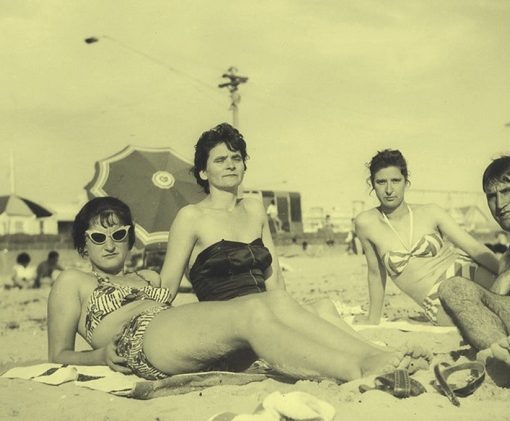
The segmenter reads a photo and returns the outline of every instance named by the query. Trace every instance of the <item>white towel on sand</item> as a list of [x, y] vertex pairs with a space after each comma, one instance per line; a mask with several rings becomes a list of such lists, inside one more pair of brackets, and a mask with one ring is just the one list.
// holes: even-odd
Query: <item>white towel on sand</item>
[[218, 385], [241, 385], [264, 380], [268, 378], [277, 378], [282, 376], [265, 373], [262, 369], [249, 372], [237, 373], [221, 371], [213, 371], [175, 375], [161, 380], [148, 381], [135, 375], [126, 375], [112, 370], [106, 366], [68, 366], [60, 364], [44, 363], [22, 367], [15, 367], [3, 373], [0, 377], [30, 380], [51, 385], [58, 385], [72, 381], [76, 386], [85, 387], [96, 390], [137, 399], [149, 399], [160, 396], [182, 394]]
[[408, 332], [416, 332], [439, 333], [458, 333], [456, 326], [437, 326], [427, 323], [421, 323], [404, 320], [390, 321], [386, 319], [382, 319], [378, 325], [368, 325], [354, 324], [353, 320], [355, 316], [345, 316], [344, 321], [350, 325], [354, 330], [359, 331], [367, 329], [395, 329]]

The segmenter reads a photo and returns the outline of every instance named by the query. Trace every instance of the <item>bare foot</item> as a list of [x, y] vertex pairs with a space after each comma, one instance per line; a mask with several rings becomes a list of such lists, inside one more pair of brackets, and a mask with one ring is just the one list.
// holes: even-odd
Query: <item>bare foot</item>
[[477, 360], [485, 363], [489, 357], [490, 357], [503, 362], [510, 366], [510, 337], [506, 337], [495, 342], [489, 348], [482, 350], [477, 353]]
[[362, 363], [362, 375], [364, 376], [372, 374], [381, 374], [393, 371], [397, 369], [407, 369], [411, 375], [412, 374], [421, 369], [428, 369], [431, 359], [431, 354], [423, 348], [418, 346], [405, 345], [402, 350], [389, 351], [383, 352], [367, 357]]

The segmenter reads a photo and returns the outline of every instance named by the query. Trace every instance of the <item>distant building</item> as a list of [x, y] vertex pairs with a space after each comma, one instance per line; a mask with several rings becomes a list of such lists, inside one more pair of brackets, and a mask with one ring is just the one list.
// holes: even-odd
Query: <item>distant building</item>
[[494, 230], [495, 226], [491, 218], [489, 218], [477, 205], [473, 205], [469, 206], [454, 207], [448, 210], [453, 219], [464, 229], [469, 232], [489, 232]]
[[0, 196], [0, 236], [7, 235], [21, 234], [30, 235], [51, 234], [56, 233], [57, 225], [56, 220], [52, 211], [29, 199], [13, 194]]
[[76, 215], [82, 207], [82, 204], [77, 202], [71, 202], [67, 203], [57, 203], [53, 204], [52, 208], [55, 212], [54, 216], [56, 221], [57, 228], [55, 233], [65, 238], [71, 238], [72, 226]]
[[[264, 207], [266, 210], [270, 203], [274, 200], [282, 226], [282, 231], [292, 234], [303, 234], [303, 220], [301, 206], [301, 197], [299, 192], [268, 190], [243, 190], [243, 197], [254, 197], [262, 201]], [[270, 223], [270, 229], [273, 234], [275, 230], [272, 223]]]
[[332, 224], [333, 232], [337, 233], [342, 232], [342, 233], [349, 232], [351, 228], [352, 213], [348, 212], [341, 212], [335, 209], [327, 210], [321, 207], [312, 207], [303, 213], [303, 231], [307, 233], [319, 233], [322, 229], [326, 218], [326, 214], [330, 216], [330, 223]]

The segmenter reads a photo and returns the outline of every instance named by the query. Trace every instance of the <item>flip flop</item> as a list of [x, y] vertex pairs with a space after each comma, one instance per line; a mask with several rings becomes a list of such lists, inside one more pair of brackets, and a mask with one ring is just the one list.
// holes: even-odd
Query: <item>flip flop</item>
[[[457, 396], [464, 397], [471, 395], [483, 382], [485, 378], [485, 368], [484, 364], [478, 361], [474, 361], [450, 365], [447, 363], [439, 363], [434, 366], [434, 372], [436, 379], [436, 388], [447, 396], [453, 405], [460, 406], [460, 402], [457, 398]], [[465, 385], [459, 387], [455, 384], [448, 383], [448, 377], [452, 374], [462, 370], [471, 370], [471, 375], [468, 379]]]
[[405, 398], [417, 396], [427, 391], [424, 386], [415, 379], [411, 378], [408, 371], [404, 369], [399, 369], [389, 373], [375, 377], [375, 387], [370, 387], [366, 385], [360, 385], [359, 389], [361, 393], [371, 390], [380, 390], [389, 393], [398, 398]]

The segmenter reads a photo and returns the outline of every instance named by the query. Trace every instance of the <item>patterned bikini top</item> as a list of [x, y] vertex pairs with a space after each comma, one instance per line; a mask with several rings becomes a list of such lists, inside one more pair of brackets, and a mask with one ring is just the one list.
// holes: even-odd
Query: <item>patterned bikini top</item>
[[439, 233], [432, 233], [423, 235], [422, 238], [412, 245], [413, 231], [413, 213], [408, 204], [407, 206], [409, 213], [410, 224], [409, 235], [409, 248], [400, 235], [393, 226], [384, 212], [382, 214], [385, 222], [395, 234], [404, 248], [404, 250], [396, 251], [388, 251], [383, 256], [383, 262], [387, 272], [393, 278], [398, 276], [404, 271], [412, 257], [420, 258], [435, 257], [444, 245], [444, 241]]
[[127, 304], [135, 301], [146, 300], [152, 300], [161, 303], [171, 303], [171, 293], [169, 289], [156, 287], [151, 286], [148, 281], [139, 274], [135, 272], [140, 278], [147, 282], [147, 285], [141, 288], [124, 285], [113, 284], [108, 277], [102, 277], [97, 272], [93, 272], [97, 279], [98, 285], [91, 294], [87, 304], [85, 321], [86, 339], [91, 344], [92, 335], [95, 329], [98, 325], [106, 316]]

